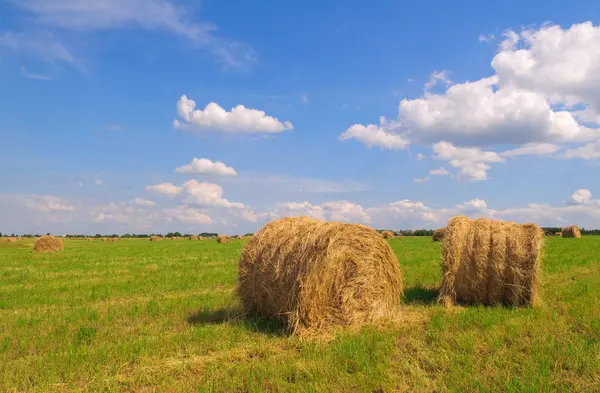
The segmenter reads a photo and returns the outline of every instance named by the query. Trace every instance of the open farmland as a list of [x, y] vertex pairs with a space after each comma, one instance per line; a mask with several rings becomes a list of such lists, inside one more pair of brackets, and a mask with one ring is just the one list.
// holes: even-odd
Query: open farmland
[[239, 304], [233, 292], [237, 277], [237, 261], [245, 240], [220, 245], [214, 240], [197, 241], [181, 240], [170, 241], [126, 240], [112, 242], [65, 240], [65, 251], [54, 254], [33, 254], [32, 239], [0, 244], [0, 391], [13, 392], [121, 391], [320, 392], [508, 391], [512, 392], [567, 391], [600, 392], [600, 237], [586, 236], [580, 239], [547, 238], [543, 261], [542, 305], [536, 308], [472, 307], [444, 308], [434, 303], [441, 280], [440, 245], [428, 237], [388, 239], [401, 264], [405, 286], [404, 321], [394, 325], [368, 327], [358, 332], [339, 332], [325, 341], [305, 341], [289, 336], [275, 321], [238, 318]]

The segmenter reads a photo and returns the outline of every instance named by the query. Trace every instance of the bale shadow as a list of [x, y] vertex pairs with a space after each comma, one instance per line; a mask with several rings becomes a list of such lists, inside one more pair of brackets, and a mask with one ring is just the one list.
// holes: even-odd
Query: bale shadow
[[202, 310], [188, 315], [187, 320], [188, 324], [195, 326], [207, 325], [230, 324], [240, 326], [251, 332], [264, 334], [268, 336], [278, 337], [288, 335], [285, 327], [280, 321], [271, 318], [256, 316], [246, 316], [238, 309], [230, 309], [226, 308], [215, 310]]
[[404, 300], [405, 304], [414, 304], [431, 305], [436, 303], [440, 291], [436, 288], [429, 288], [418, 286], [413, 286], [415, 287], [406, 288], [404, 292], [405, 296]]

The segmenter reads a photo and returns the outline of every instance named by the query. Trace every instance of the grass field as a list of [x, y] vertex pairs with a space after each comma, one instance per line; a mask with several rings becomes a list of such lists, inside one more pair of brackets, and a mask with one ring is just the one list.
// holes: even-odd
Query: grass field
[[107, 243], [66, 240], [64, 253], [35, 255], [30, 250], [32, 241], [0, 244], [0, 392], [135, 391], [206, 392], [404, 392], [441, 391], [566, 392], [600, 392], [600, 236], [577, 239], [548, 238], [543, 265], [543, 306], [533, 309], [471, 307], [447, 310], [433, 303], [440, 283], [439, 246], [428, 238], [403, 238], [390, 240], [404, 272], [406, 321], [395, 326], [368, 327], [357, 333], [340, 332], [329, 342], [302, 341], [286, 336], [277, 323], [268, 320], [226, 319], [238, 311], [238, 304], [232, 291], [236, 281], [237, 259], [244, 243], [218, 244], [214, 241], [163, 241], [125, 240]]

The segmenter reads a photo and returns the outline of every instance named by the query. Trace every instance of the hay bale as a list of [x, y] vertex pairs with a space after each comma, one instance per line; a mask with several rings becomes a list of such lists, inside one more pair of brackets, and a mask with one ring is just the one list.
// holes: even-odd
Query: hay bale
[[51, 236], [42, 236], [35, 241], [33, 249], [36, 252], [56, 252], [64, 250], [63, 239]]
[[6, 242], [11, 243], [18, 241], [14, 238], [8, 238], [7, 237]]
[[557, 232], [553, 235], [557, 236], [562, 237], [562, 233], [561, 232]]
[[381, 236], [385, 239], [393, 239], [395, 236], [394, 232], [390, 231], [383, 231], [381, 234]]
[[445, 228], [440, 228], [435, 230], [432, 237], [434, 242], [438, 242], [444, 239]]
[[190, 235], [189, 240], [199, 240], [198, 236], [191, 236]]
[[152, 242], [160, 241], [161, 239], [161, 237], [157, 236], [151, 236], [150, 239], [151, 243]]
[[484, 219], [471, 220], [466, 217], [459, 216], [449, 220], [442, 244], [442, 260], [443, 280], [439, 300], [446, 305], [457, 303], [493, 305], [499, 304], [512, 305], [534, 305], [538, 297], [541, 252], [543, 245], [543, 231], [535, 224], [520, 225], [515, 223]]
[[230, 237], [225, 235], [218, 235], [216, 239], [217, 242], [220, 243], [230, 243], [232, 241]]
[[569, 226], [561, 228], [561, 233], [563, 238], [581, 238], [581, 233], [578, 227], [574, 225], [573, 226]]
[[402, 278], [397, 259], [388, 243], [373, 229], [362, 225], [320, 221], [306, 217], [290, 217], [270, 222], [251, 238], [244, 248], [239, 263], [237, 292], [246, 313], [270, 316], [280, 319], [292, 334], [326, 331], [333, 326], [357, 326], [394, 315], [403, 292]]

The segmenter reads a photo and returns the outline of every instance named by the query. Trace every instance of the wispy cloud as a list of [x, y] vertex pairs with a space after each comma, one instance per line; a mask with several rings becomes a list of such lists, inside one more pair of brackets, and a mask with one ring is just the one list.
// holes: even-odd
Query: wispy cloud
[[136, 27], [141, 29], [163, 31], [186, 38], [196, 45], [212, 52], [226, 68], [244, 68], [258, 59], [254, 50], [246, 44], [214, 35], [217, 28], [213, 23], [194, 21], [190, 11], [167, 0], [92, 0], [88, 1], [74, 0], [9, 0], [16, 6], [33, 14], [35, 23], [40, 26], [80, 31], [112, 30], [124, 28]]
[[107, 131], [119, 131], [123, 129], [122, 125], [118, 124], [112, 124], [105, 127], [106, 132]]
[[21, 68], [21, 72], [22, 76], [28, 79], [41, 80], [48, 81], [52, 81], [53, 79], [52, 77], [44, 75], [33, 73], [27, 71], [26, 67], [22, 66]]
[[82, 73], [88, 72], [82, 62], [78, 59], [64, 46], [59, 42], [53, 34], [46, 32], [27, 32], [23, 33], [9, 32], [4, 32], [0, 34], [0, 50], [9, 50], [24, 56], [35, 58], [52, 65], [56, 66], [61, 64], [66, 65], [75, 69]]

